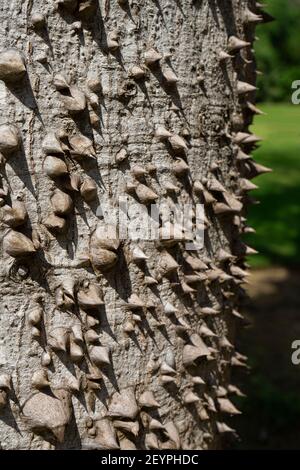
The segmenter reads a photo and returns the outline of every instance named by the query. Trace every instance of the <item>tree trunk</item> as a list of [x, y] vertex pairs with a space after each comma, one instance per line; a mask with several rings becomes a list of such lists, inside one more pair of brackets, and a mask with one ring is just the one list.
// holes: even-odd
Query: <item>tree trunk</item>
[[[221, 447], [220, 435], [234, 432], [226, 423], [226, 415], [239, 413], [230, 400], [230, 364], [244, 366], [244, 357], [236, 353], [232, 345], [245, 272], [243, 256], [252, 251], [240, 241], [240, 234], [246, 231], [243, 206], [253, 185], [247, 180], [262, 170], [246, 155], [257, 139], [246, 130], [256, 110], [251, 104], [254, 98], [255, 65], [251, 48], [258, 11], [254, 1], [238, 0], [116, 0], [84, 1], [0, 0], [1, 12], [0, 90], [1, 216], [0, 404], [1, 408], [0, 433], [2, 449], [93, 448], [152, 449], [161, 448], [208, 449]], [[189, 251], [184, 239], [140, 240], [106, 238], [100, 230], [110, 234], [115, 222], [108, 207], [117, 208], [119, 197], [127, 196], [129, 203], [138, 202], [149, 209], [150, 203], [191, 204], [195, 214], [196, 204], [205, 204], [205, 248]], [[169, 214], [163, 213], [160, 223], [165, 224]]]

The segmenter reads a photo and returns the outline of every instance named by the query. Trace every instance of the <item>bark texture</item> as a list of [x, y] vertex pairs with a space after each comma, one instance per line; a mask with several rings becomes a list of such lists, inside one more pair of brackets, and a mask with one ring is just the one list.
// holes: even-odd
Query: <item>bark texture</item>
[[[0, 441], [3, 449], [78, 448], [220, 448], [220, 434], [233, 432], [224, 423], [226, 416], [237, 412], [229, 400], [230, 364], [244, 365], [244, 357], [237, 354], [232, 346], [244, 273], [243, 255], [250, 250], [239, 239], [245, 228], [242, 206], [252, 185], [247, 178], [259, 171], [246, 154], [257, 140], [246, 131], [255, 109], [250, 109], [254, 91], [245, 85], [255, 83], [255, 65], [251, 48], [255, 25], [248, 13], [260, 14], [252, 0], [111, 0], [89, 1], [0, 0], [1, 21], [0, 96], [0, 123], [14, 126], [0, 128], [1, 156], [1, 219], [0, 390], [1, 394]], [[158, 195], [158, 201], [206, 204], [205, 247], [202, 251], [187, 253], [182, 242], [166, 248], [151, 242], [124, 242], [109, 249], [97, 244], [97, 253], [91, 254], [91, 237], [97, 226], [108, 224], [96, 214], [98, 206], [109, 201], [116, 205], [119, 196], [128, 192], [139, 201], [152, 199], [138, 183], [143, 184]], [[187, 162], [189, 170], [174, 174], [174, 162], [180, 158]], [[233, 36], [251, 44], [230, 47], [227, 40]], [[143, 250], [148, 259], [137, 261], [133, 253], [136, 246]], [[3, 58], [3, 51], [15, 49], [23, 55], [26, 71], [22, 71], [22, 60], [16, 51]], [[148, 170], [144, 176], [137, 175], [136, 165]], [[160, 136], [159, 125], [168, 130], [171, 136]], [[154, 278], [158, 283], [150, 286], [145, 276]], [[118, 262], [108, 270], [107, 259]], [[6, 73], [14, 64], [12, 78]], [[106, 267], [105, 272], [99, 265], [99, 257]], [[74, 138], [84, 135], [90, 142]], [[197, 280], [185, 276], [198, 274]], [[179, 267], [170, 266], [175, 259]]]

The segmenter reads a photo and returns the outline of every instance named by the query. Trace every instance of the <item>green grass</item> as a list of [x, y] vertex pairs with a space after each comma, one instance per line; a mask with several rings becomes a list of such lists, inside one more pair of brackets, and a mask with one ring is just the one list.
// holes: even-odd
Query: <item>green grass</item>
[[300, 264], [300, 105], [278, 104], [266, 104], [259, 106], [268, 116], [257, 116], [251, 130], [264, 139], [259, 149], [254, 152], [254, 157], [257, 162], [272, 168], [274, 173], [262, 175], [254, 180], [260, 188], [252, 192], [253, 196], [260, 201], [260, 205], [251, 206], [248, 219], [250, 225], [256, 229], [256, 235], [247, 236], [247, 242], [261, 253], [252, 257], [250, 261], [253, 266], [260, 267], [274, 264], [295, 265]]

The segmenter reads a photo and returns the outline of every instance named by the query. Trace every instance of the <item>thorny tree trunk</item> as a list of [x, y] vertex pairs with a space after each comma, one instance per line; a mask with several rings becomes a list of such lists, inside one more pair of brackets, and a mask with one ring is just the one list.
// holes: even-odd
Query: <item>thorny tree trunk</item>
[[[254, 104], [255, 65], [251, 48], [257, 16], [263, 14], [254, 1], [238, 0], [79, 0], [10, 0], [0, 0], [1, 12], [0, 94], [1, 198], [1, 247], [0, 440], [3, 449], [76, 448], [220, 448], [220, 436], [234, 431], [225, 423], [226, 415], [238, 413], [231, 401], [230, 392], [240, 393], [230, 383], [230, 365], [244, 365], [245, 358], [234, 351], [233, 344], [244, 270], [243, 255], [251, 250], [240, 241], [240, 235], [247, 230], [242, 207], [252, 186], [248, 179], [265, 170], [247, 157], [257, 139], [246, 132], [256, 110]], [[167, 244], [143, 241], [104, 241], [95, 229], [111, 222], [98, 216], [97, 207], [109, 202], [114, 206], [125, 193], [145, 205], [157, 201], [206, 204], [205, 250], [187, 252], [183, 242]]]

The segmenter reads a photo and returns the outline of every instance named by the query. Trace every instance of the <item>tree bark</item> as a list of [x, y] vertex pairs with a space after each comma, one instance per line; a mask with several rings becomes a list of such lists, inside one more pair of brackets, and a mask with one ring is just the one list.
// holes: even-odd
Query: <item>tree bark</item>
[[[84, 1], [0, 0], [1, 16], [0, 92], [1, 196], [1, 241], [0, 380], [1, 404], [0, 437], [2, 449], [155, 448], [213, 449], [221, 447], [221, 435], [233, 432], [225, 423], [227, 415], [237, 413], [230, 399], [230, 364], [244, 365], [244, 359], [233, 350], [234, 337], [245, 269], [243, 258], [250, 250], [240, 241], [240, 234], [247, 230], [243, 217], [250, 177], [258, 170], [245, 155], [256, 142], [247, 130], [255, 110], [248, 108], [256, 92], [245, 85], [255, 83], [255, 64], [251, 47], [254, 37], [255, 21], [250, 21], [249, 11], [260, 14], [253, 1], [239, 0], [127, 0]], [[189, 252], [182, 240], [169, 246], [153, 241], [114, 240], [106, 245], [94, 230], [111, 223], [109, 215], [100, 216], [99, 207], [116, 206], [120, 195], [147, 204], [158, 195], [157, 203], [205, 204], [205, 248]], [[237, 40], [247, 41], [250, 45], [237, 44]]]

